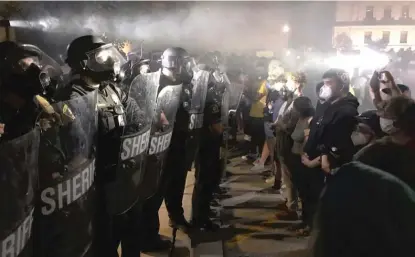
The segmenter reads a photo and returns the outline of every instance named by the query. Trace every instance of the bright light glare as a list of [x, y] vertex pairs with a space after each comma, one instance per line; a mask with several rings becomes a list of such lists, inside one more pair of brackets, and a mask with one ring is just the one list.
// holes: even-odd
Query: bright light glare
[[284, 25], [282, 29], [283, 33], [288, 33], [290, 31], [290, 27], [286, 24], [287, 25]]
[[46, 18], [38, 20], [39, 21], [35, 22], [34, 26], [39, 28], [45, 31], [48, 31], [56, 29], [60, 24], [59, 23], [59, 19], [52, 17], [46, 17]]
[[47, 30], [48, 28], [49, 27], [47, 22], [43, 20], [39, 21], [38, 23], [42, 28], [43, 29]]
[[382, 68], [386, 66], [389, 62], [390, 61], [388, 56], [384, 54], [375, 51], [375, 50], [369, 48], [365, 48], [361, 50], [361, 67], [365, 69], [372, 69], [374, 70]]
[[288, 49], [286, 52], [286, 56], [289, 56], [291, 53]]
[[13, 27], [23, 28], [30, 27], [30, 23], [26, 21], [22, 20], [10, 20], [10, 26]]
[[387, 55], [380, 53], [368, 48], [361, 49], [360, 55], [341, 55], [335, 56], [325, 59], [325, 63], [332, 68], [338, 68], [343, 69], [352, 74], [354, 69], [358, 68], [361, 70], [375, 71], [376, 70], [385, 67], [390, 61]]
[[338, 55], [340, 56], [335, 56], [325, 59], [325, 64], [329, 66], [331, 68], [335, 68], [342, 69], [349, 73], [350, 74], [352, 74], [355, 67], [358, 67], [359, 63], [359, 58], [358, 56], [354, 56]]

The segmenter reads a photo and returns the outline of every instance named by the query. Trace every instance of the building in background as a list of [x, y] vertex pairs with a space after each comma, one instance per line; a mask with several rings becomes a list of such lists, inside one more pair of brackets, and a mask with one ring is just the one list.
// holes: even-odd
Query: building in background
[[333, 45], [339, 37], [343, 37], [347, 35], [350, 39], [354, 49], [359, 49], [373, 42], [382, 42], [386, 46], [386, 50], [393, 49], [397, 51], [401, 49], [414, 48], [415, 46], [415, 2], [400, 2], [402, 1], [376, 2], [363, 1], [361, 2], [338, 2], [336, 10], [336, 22], [333, 34]]
[[314, 50], [326, 51], [331, 48], [332, 31], [335, 20], [335, 15], [336, 3], [332, 1], [290, 1], [291, 7], [289, 12], [290, 18], [289, 23], [291, 27], [289, 44], [290, 48], [299, 49], [307, 49], [311, 47]]

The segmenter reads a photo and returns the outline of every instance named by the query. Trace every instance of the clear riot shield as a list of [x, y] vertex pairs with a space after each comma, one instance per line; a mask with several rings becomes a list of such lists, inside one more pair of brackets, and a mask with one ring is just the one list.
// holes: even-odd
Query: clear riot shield
[[229, 111], [233, 113], [238, 109], [243, 92], [244, 88], [244, 86], [243, 84], [235, 83], [230, 83], [229, 85], [228, 83], [229, 97]]
[[130, 92], [135, 95], [146, 95], [147, 106], [140, 106], [152, 120], [151, 127], [149, 147], [147, 153], [147, 161], [142, 180], [142, 187], [140, 187], [140, 193], [139, 200], [143, 201], [154, 195], [158, 189], [162, 175], [163, 166], [172, 135], [175, 118], [180, 102], [180, 97], [182, 90], [182, 85], [159, 85], [161, 71], [139, 75], [132, 82]]
[[0, 174], [2, 179], [0, 181], [0, 238], [1, 242], [0, 247], [0, 256], [11, 256], [28, 257], [32, 256], [32, 248], [31, 246], [33, 214], [35, 201], [35, 191], [37, 186], [38, 166], [39, 140], [39, 131], [36, 129], [16, 139], [7, 142], [3, 142], [0, 146]]
[[230, 137], [230, 129], [231, 131], [230, 122], [230, 117], [235, 118], [235, 114], [240, 102], [243, 93], [244, 85], [235, 83], [230, 83], [226, 73], [222, 74], [222, 75], [226, 84], [225, 89], [223, 93], [221, 104], [221, 118], [224, 130], [223, 135], [223, 141], [224, 139], [221, 155], [224, 161], [224, 165], [225, 169], [223, 171], [223, 176], [225, 175], [226, 167], [228, 160], [228, 151], [229, 147], [228, 144]]
[[133, 117], [127, 117], [127, 121], [121, 141], [121, 148], [118, 160], [118, 165], [115, 180], [107, 184], [106, 187], [108, 202], [108, 209], [113, 214], [121, 214], [127, 211], [139, 200], [141, 191], [140, 188], [146, 184], [144, 177], [145, 163], [150, 139], [150, 135], [154, 109], [156, 105], [154, 92], [151, 92], [152, 88], [145, 87], [141, 88], [130, 86], [127, 91], [129, 99], [136, 103], [139, 110], [134, 110]]
[[[95, 152], [97, 127], [97, 92], [95, 91], [84, 96], [66, 101], [53, 104], [53, 108], [56, 114], [50, 124], [50, 128], [43, 132], [40, 141], [39, 168], [39, 190], [34, 223], [34, 246], [35, 256], [47, 256], [76, 257], [87, 256], [91, 250], [92, 234], [92, 224], [95, 207], [94, 192], [95, 164]], [[50, 117], [45, 117], [50, 121]]]
[[202, 128], [203, 124], [203, 116], [206, 99], [208, 84], [210, 75], [209, 71], [199, 70], [194, 73], [192, 81], [193, 89], [191, 101], [191, 106], [189, 111], [190, 115], [190, 119], [189, 128], [190, 130]]
[[204, 118], [204, 112], [210, 72], [202, 70], [196, 70], [194, 74], [192, 81], [192, 92], [189, 111], [190, 116], [189, 119], [189, 135], [186, 141], [186, 151], [185, 158], [187, 170], [191, 170], [192, 164], [194, 161], [198, 150], [200, 138], [200, 130], [203, 126]]
[[49, 96], [53, 96], [53, 95], [58, 88], [64, 85], [63, 81], [63, 77], [64, 73], [60, 65], [52, 58], [36, 46], [29, 44], [23, 44], [22, 47], [27, 51], [36, 54], [38, 60], [35, 60], [41, 69], [41, 73], [39, 77], [40, 81], [45, 86], [46, 92]]

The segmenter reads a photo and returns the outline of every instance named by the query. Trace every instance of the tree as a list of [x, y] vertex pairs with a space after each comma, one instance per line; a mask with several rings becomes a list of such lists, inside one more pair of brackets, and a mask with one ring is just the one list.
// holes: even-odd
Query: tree
[[349, 51], [353, 49], [353, 44], [352, 40], [347, 33], [341, 33], [337, 35], [336, 34], [334, 41], [334, 46], [337, 50], [344, 51]]
[[372, 49], [377, 51], [381, 51], [385, 50], [385, 49], [389, 43], [387, 39], [382, 38], [378, 40], [372, 40], [372, 41], [368, 43], [368, 47]]

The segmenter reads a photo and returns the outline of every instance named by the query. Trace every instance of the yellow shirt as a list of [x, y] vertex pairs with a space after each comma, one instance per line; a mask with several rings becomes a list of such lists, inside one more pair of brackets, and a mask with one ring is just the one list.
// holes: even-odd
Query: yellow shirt
[[266, 81], [263, 81], [260, 87], [257, 92], [258, 94], [263, 95], [264, 95], [261, 99], [257, 101], [252, 103], [249, 115], [251, 116], [249, 117], [259, 118], [263, 118], [264, 116], [264, 109], [266, 105], [266, 96], [267, 94]]

